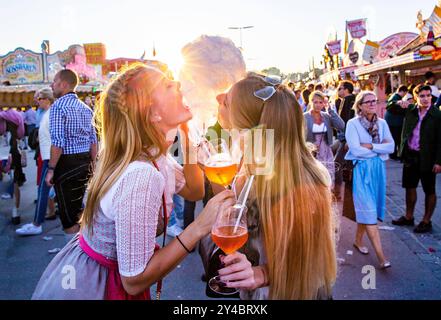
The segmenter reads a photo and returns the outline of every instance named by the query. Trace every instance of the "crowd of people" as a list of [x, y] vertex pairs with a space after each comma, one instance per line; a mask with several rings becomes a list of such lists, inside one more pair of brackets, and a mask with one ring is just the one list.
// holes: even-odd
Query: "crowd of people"
[[[120, 74], [109, 84], [96, 102], [95, 112], [75, 94], [79, 76], [67, 69], [57, 73], [51, 87], [37, 91], [38, 113], [24, 118], [12, 109], [0, 112], [0, 136], [8, 132], [16, 205], [11, 217], [18, 223], [19, 187], [25, 182], [18, 143], [24, 136], [25, 123], [29, 131], [38, 130], [37, 162], [40, 168], [38, 194], [33, 222], [21, 226], [15, 231], [20, 236], [42, 234], [44, 220], [59, 217], [68, 242], [48, 265], [36, 287], [32, 299], [150, 299], [150, 287], [166, 275], [199, 244], [206, 243], [220, 207], [231, 206], [235, 203], [235, 192], [207, 183], [200, 165], [186, 160], [200, 148], [192, 140], [187, 123], [193, 117], [190, 109], [183, 102], [180, 84], [153, 67], [135, 64]], [[373, 91], [364, 91], [354, 94], [354, 84], [347, 80], [339, 82], [335, 102], [320, 84], [302, 91], [255, 73], [248, 73], [245, 78], [236, 80], [228, 91], [218, 93], [219, 111], [215, 130], [252, 130], [258, 127], [275, 132], [272, 175], [256, 175], [257, 163], [247, 163], [236, 184], [239, 193], [247, 176], [255, 175], [255, 181], [248, 202], [248, 241], [239, 252], [220, 257], [221, 263], [218, 278], [226, 288], [239, 288], [241, 299], [331, 299], [333, 286], [337, 278], [336, 233], [338, 218], [333, 203], [345, 200], [354, 213], [357, 225], [354, 246], [361, 254], [370, 254], [362, 239], [368, 234], [382, 270], [392, 266], [383, 250], [377, 223], [384, 220], [386, 209], [386, 162], [391, 157], [403, 162], [403, 187], [406, 191], [406, 215], [392, 222], [399, 226], [413, 225], [417, 186], [421, 180], [426, 197], [424, 218], [413, 231], [420, 233], [431, 232], [431, 220], [436, 204], [436, 175], [441, 172], [441, 112], [436, 100], [441, 101], [429, 79], [411, 90], [403, 85], [389, 98], [385, 120], [379, 117], [378, 99]], [[76, 290], [65, 290], [61, 285], [64, 265], [74, 266], [78, 284]], [[155, 242], [160, 234], [170, 234], [175, 238], [161, 248]], [[167, 150], [177, 141], [180, 145], [180, 164]], [[195, 202], [204, 199], [205, 207], [195, 218]], [[8, 171], [5, 160], [1, 169]]]

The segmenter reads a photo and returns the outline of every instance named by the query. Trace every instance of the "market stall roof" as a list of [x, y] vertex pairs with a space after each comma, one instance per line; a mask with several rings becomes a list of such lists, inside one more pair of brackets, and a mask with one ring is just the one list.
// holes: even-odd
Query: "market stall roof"
[[355, 65], [352, 66], [342, 67], [338, 69], [330, 71], [320, 76], [320, 80], [325, 83], [331, 82], [339, 80], [342, 74], [350, 74], [350, 73], [355, 71], [359, 66]]
[[[411, 52], [406, 54], [375, 63], [370, 65], [358, 68], [355, 72], [356, 76], [360, 76], [374, 73], [378, 73], [382, 71], [396, 71], [408, 67], [411, 69], [414, 69], [423, 66], [425, 62], [432, 62], [433, 60], [432, 55], [427, 56], [423, 56], [416, 52]], [[415, 62], [421, 62], [421, 65], [416, 65]]]
[[434, 9], [431, 15], [428, 19], [424, 20], [423, 21], [421, 13], [419, 15], [420, 35], [416, 37], [397, 52], [395, 57], [381, 61], [358, 69], [354, 72], [358, 76], [388, 71], [394, 71], [406, 69], [407, 70], [412, 70], [432, 66], [436, 63], [439, 64], [439, 54], [435, 55], [419, 55], [419, 49], [425, 45], [427, 40], [427, 36], [429, 31], [429, 26], [433, 26], [433, 31], [436, 37], [441, 36], [441, 8], [439, 3]]
[[[44, 84], [37, 84], [15, 85], [0, 85], [0, 92], [22, 93], [25, 93], [34, 92], [43, 88], [51, 86], [49, 82]], [[95, 85], [79, 85], [76, 90], [77, 92], [82, 93], [93, 93], [95, 89], [99, 86]]]
[[397, 52], [396, 54], [398, 55], [402, 55], [411, 52], [413, 52], [420, 48], [424, 45], [426, 44], [426, 40], [422, 37], [421, 36], [417, 36], [415, 39], [410, 42], [405, 46], [398, 51]]

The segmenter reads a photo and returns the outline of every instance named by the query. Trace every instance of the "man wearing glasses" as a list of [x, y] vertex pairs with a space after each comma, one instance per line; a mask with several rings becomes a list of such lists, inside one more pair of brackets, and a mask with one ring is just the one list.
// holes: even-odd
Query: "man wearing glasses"
[[425, 195], [425, 213], [423, 219], [420, 223], [414, 230], [415, 233], [426, 233], [432, 230], [431, 218], [433, 214], [436, 204], [436, 175], [441, 172], [441, 111], [432, 106], [432, 91], [430, 86], [426, 85], [419, 85], [414, 89], [414, 94], [417, 104], [408, 106], [402, 105], [406, 110], [402, 134], [402, 139], [400, 149], [400, 153], [404, 163], [403, 170], [402, 184], [406, 191], [406, 215], [401, 217], [397, 220], [392, 221], [393, 225], [406, 226], [414, 226], [414, 211], [417, 199], [417, 189], [419, 181], [421, 181]]

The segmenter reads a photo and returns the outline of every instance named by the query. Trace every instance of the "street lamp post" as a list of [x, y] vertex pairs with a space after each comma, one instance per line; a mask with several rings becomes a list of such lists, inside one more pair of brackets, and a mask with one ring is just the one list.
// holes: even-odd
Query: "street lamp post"
[[242, 43], [242, 30], [246, 29], [250, 29], [254, 27], [255, 26], [245, 26], [241, 27], [230, 27], [227, 29], [235, 30], [239, 30], [240, 32], [240, 49], [243, 50]]

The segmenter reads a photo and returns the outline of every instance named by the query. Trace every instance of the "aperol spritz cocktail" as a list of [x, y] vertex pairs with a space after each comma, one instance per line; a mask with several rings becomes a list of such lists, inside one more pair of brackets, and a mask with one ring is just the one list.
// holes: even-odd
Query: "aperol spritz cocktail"
[[[211, 235], [214, 243], [227, 254], [232, 254], [242, 247], [248, 241], [248, 234], [246, 214], [247, 208], [239, 203], [231, 207], [221, 207], [217, 216], [216, 221], [212, 228]], [[220, 294], [227, 295], [231, 295], [236, 293], [238, 289], [232, 288], [228, 288], [222, 285], [222, 284], [215, 276], [209, 280], [209, 285], [212, 290]]]

